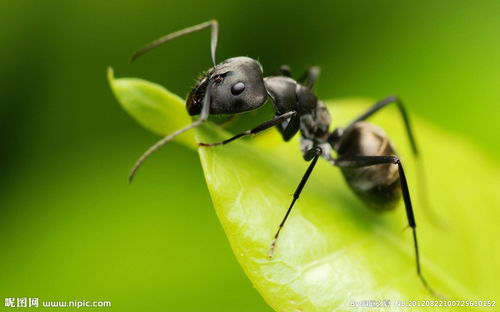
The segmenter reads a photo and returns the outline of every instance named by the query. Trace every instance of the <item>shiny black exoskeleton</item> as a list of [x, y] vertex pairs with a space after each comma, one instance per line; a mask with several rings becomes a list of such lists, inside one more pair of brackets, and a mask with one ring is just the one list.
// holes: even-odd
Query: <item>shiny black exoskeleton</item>
[[215, 60], [218, 32], [218, 23], [214, 20], [184, 29], [160, 38], [134, 54], [133, 59], [154, 48], [172, 39], [207, 28], [211, 28], [211, 52], [213, 65], [200, 80], [188, 96], [186, 103], [187, 110], [190, 115], [199, 115], [198, 119], [191, 124], [163, 138], [142, 155], [131, 171], [130, 181], [144, 160], [160, 147], [178, 135], [205, 122], [210, 114], [235, 114], [256, 109], [264, 105], [269, 98], [274, 105], [275, 117], [251, 129], [220, 142], [198, 144], [207, 147], [225, 144], [244, 136], [255, 134], [272, 127], [277, 127], [284, 140], [288, 141], [300, 131], [300, 145], [304, 160], [311, 161], [294, 194], [293, 199], [272, 241], [268, 256], [272, 258], [279, 234], [316, 164], [319, 156], [340, 168], [349, 186], [369, 207], [379, 211], [393, 209], [402, 196], [404, 201], [409, 224], [412, 229], [418, 275], [429, 292], [435, 294], [422, 275], [416, 233], [416, 225], [408, 186], [402, 164], [385, 133], [365, 120], [385, 106], [392, 103], [396, 104], [401, 113], [414, 154], [417, 155], [417, 149], [408, 118], [402, 103], [396, 96], [390, 96], [380, 101], [344, 128], [338, 128], [330, 132], [330, 116], [326, 107], [316, 96], [311, 89], [319, 73], [318, 67], [312, 67], [297, 81], [292, 78], [288, 66], [282, 66], [278, 75], [264, 78], [262, 67], [258, 61], [248, 57], [234, 57], [217, 64]]

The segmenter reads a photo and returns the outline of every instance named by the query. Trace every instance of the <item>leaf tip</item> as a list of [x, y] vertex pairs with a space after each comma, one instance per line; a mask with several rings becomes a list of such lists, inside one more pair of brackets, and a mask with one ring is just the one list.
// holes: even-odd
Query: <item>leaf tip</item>
[[114, 80], [114, 71], [112, 67], [110, 66], [108, 66], [107, 71], [107, 78], [110, 85], [112, 85]]

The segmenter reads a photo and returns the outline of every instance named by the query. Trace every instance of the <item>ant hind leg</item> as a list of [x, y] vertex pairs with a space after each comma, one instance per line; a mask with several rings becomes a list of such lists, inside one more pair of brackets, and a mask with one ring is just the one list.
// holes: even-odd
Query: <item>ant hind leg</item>
[[416, 231], [416, 223], [412, 206], [409, 189], [403, 167], [400, 160], [397, 156], [354, 156], [350, 157], [340, 157], [335, 162], [336, 166], [344, 168], [358, 168], [381, 164], [394, 164], [398, 166], [399, 175], [401, 184], [401, 188], [406, 212], [409, 226], [412, 229], [417, 273], [422, 283], [429, 293], [438, 298], [442, 298], [443, 297], [432, 289], [423, 275], [421, 268], [420, 257]]

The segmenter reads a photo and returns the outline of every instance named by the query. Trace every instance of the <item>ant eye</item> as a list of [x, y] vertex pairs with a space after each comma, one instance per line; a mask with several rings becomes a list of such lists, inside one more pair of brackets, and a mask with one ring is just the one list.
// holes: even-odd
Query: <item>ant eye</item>
[[215, 83], [217, 83], [217, 84], [222, 82], [223, 80], [223, 79], [222, 75], [218, 75], [220, 74], [216, 75], [212, 78]]
[[244, 90], [245, 88], [245, 84], [242, 82], [238, 82], [231, 87], [231, 92], [233, 95], [237, 95], [241, 94]]

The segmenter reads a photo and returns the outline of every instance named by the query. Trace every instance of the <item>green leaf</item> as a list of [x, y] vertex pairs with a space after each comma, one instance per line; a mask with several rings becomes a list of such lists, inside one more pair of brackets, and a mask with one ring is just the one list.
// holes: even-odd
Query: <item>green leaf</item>
[[[297, 138], [288, 143], [282, 142], [276, 130], [270, 130], [256, 137], [238, 140], [225, 146], [197, 149], [193, 141], [179, 140], [190, 148], [198, 151], [215, 209], [236, 257], [249, 278], [266, 301], [277, 311], [351, 311], [350, 300], [380, 300], [385, 299], [394, 300], [434, 300], [422, 285], [416, 274], [411, 232], [405, 229], [407, 222], [402, 202], [395, 211], [379, 214], [366, 208], [346, 185], [339, 170], [324, 162], [319, 163], [305, 188], [279, 238], [274, 258], [269, 261], [267, 253], [274, 234], [291, 200], [291, 196], [308, 165], [301, 157]], [[498, 285], [500, 249], [497, 230], [500, 222], [499, 168], [492, 160], [464, 138], [411, 115], [422, 152], [421, 162], [416, 162], [410, 151], [400, 116], [394, 108], [388, 108], [369, 121], [384, 128], [394, 142], [407, 172], [414, 204], [424, 274], [434, 289], [453, 300], [497, 300]], [[118, 100], [132, 116], [147, 128], [164, 135], [190, 122], [183, 110], [184, 102], [159, 86], [139, 79], [114, 79], [110, 73], [110, 83]], [[344, 125], [365, 110], [373, 102], [365, 99], [348, 99], [328, 102], [334, 125]], [[196, 130], [196, 142], [218, 141], [231, 135], [216, 124], [207, 123]], [[430, 205], [426, 205], [417, 172], [423, 168], [427, 179], [426, 187]], [[429, 309], [449, 311], [449, 307]]]

